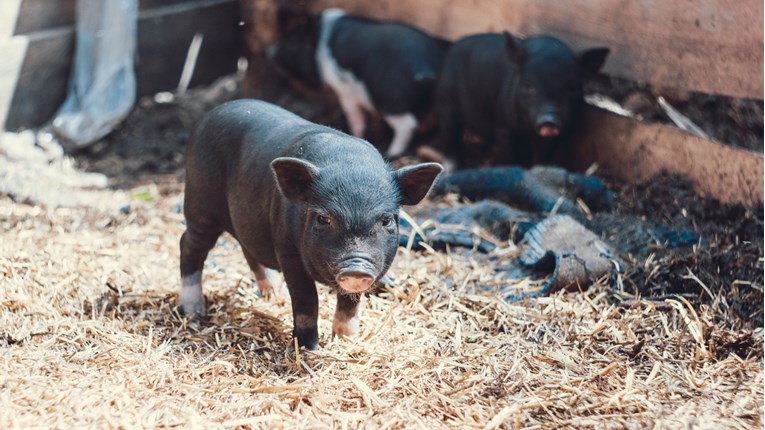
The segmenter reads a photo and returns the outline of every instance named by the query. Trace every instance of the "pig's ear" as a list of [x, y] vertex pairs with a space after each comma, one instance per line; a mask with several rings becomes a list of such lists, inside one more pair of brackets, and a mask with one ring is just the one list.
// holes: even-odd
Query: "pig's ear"
[[507, 54], [510, 59], [519, 62], [524, 61], [525, 53], [521, 39], [517, 38], [507, 31], [504, 31], [503, 34], [505, 41], [505, 49]]
[[421, 201], [428, 193], [437, 177], [444, 168], [438, 163], [423, 163], [418, 165], [407, 166], [393, 172], [394, 177], [400, 191], [402, 205], [415, 205]]
[[593, 75], [597, 73], [603, 66], [611, 49], [603, 47], [604, 48], [595, 48], [584, 50], [579, 53], [579, 61], [583, 70], [587, 73]]
[[284, 196], [291, 200], [304, 201], [308, 200], [313, 185], [319, 173], [319, 169], [315, 165], [300, 159], [288, 157], [281, 157], [273, 160], [270, 165], [275, 176], [280, 190]]

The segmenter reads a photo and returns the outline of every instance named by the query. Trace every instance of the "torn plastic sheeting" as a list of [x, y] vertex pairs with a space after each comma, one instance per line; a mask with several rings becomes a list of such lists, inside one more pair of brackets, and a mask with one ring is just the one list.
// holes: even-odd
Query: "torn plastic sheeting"
[[[524, 249], [518, 256], [518, 263], [537, 272], [551, 274], [541, 289], [533, 295], [547, 294], [571, 286], [585, 288], [595, 280], [609, 274], [614, 275], [623, 271], [625, 264], [611, 247], [571, 217], [564, 215], [559, 215], [544, 219], [527, 231], [519, 246]], [[509, 300], [516, 300], [528, 297], [528, 295], [508, 293], [505, 298]]]
[[[419, 242], [425, 242], [435, 249], [443, 249], [449, 246], [470, 248], [483, 253], [491, 253], [498, 245], [474, 233], [476, 227], [487, 229], [491, 235], [503, 235], [502, 240], [509, 239], [513, 232], [523, 235], [518, 245], [521, 251], [517, 256], [501, 263], [502, 269], [496, 272], [500, 279], [510, 281], [525, 278], [543, 280], [541, 285], [534, 284], [534, 289], [527, 289], [528, 285], [515, 282], [506, 282], [498, 288], [497, 293], [507, 301], [516, 301], [551, 293], [560, 289], [572, 286], [585, 288], [604, 275], [622, 273], [626, 264], [617, 256], [617, 252], [596, 235], [570, 216], [560, 215], [540, 219], [497, 202], [483, 201], [468, 206], [441, 208], [425, 207], [414, 216], [420, 220], [433, 220], [436, 226], [423, 229], [425, 238], [414, 232], [405, 220], [400, 221], [399, 245], [404, 246], [408, 244], [410, 235], [414, 233], [413, 250], [422, 248]], [[500, 214], [499, 219], [489, 219], [489, 214]], [[496, 286], [488, 289], [497, 290]]]
[[129, 113], [136, 99], [136, 82], [134, 64], [136, 45], [137, 0], [77, 0], [77, 29], [75, 58], [67, 97], [53, 121], [53, 129], [65, 145], [81, 148], [93, 143], [113, 130]]

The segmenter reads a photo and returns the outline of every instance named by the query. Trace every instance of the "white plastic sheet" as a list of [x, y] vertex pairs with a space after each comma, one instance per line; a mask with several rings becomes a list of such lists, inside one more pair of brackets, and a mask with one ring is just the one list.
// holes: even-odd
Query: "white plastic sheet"
[[77, 28], [75, 57], [67, 97], [53, 121], [53, 129], [64, 145], [72, 149], [85, 147], [111, 132], [129, 113], [136, 99], [135, 57], [136, 43], [137, 0], [77, 0]]

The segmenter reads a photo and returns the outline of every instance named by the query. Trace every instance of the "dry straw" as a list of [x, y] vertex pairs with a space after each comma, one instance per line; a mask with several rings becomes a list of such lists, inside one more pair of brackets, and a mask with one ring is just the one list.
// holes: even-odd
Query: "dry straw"
[[[171, 180], [160, 186], [140, 187], [129, 214], [108, 214], [86, 209], [46, 209], [0, 200], [0, 428], [54, 427], [142, 428], [478, 428], [762, 428], [763, 406], [762, 329], [747, 330], [719, 310], [694, 306], [682, 297], [659, 302], [641, 301], [599, 284], [583, 292], [567, 292], [519, 303], [508, 303], [475, 288], [476, 283], [490, 284], [494, 273], [485, 260], [462, 253], [400, 251], [392, 271], [398, 283], [364, 300], [360, 336], [352, 341], [329, 337], [334, 296], [322, 288], [320, 326], [322, 348], [316, 352], [289, 353], [291, 319], [288, 297], [283, 288], [271, 303], [259, 298], [237, 244], [229, 237], [222, 238], [208, 261], [205, 280], [212, 318], [208, 324], [188, 323], [178, 316], [173, 304], [178, 283], [178, 240], [182, 231], [181, 187]], [[494, 252], [512, 255], [510, 243]]]

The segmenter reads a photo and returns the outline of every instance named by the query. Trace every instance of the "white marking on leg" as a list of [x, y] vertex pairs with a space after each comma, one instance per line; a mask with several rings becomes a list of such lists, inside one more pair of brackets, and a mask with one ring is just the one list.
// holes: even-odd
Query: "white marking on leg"
[[181, 286], [178, 299], [178, 303], [183, 313], [188, 316], [204, 316], [206, 313], [205, 299], [202, 291], [201, 276], [201, 270], [182, 278]]
[[307, 315], [302, 314], [298, 314], [294, 316], [294, 321], [296, 328], [311, 328], [317, 326], [317, 318]]
[[407, 148], [410, 141], [418, 124], [416, 117], [410, 113], [405, 114], [393, 115], [386, 115], [385, 118], [386, 122], [393, 128], [394, 132], [393, 140], [386, 153], [386, 157], [397, 157], [404, 153]]
[[358, 334], [359, 328], [359, 317], [355, 316], [351, 318], [346, 318], [340, 317], [336, 314], [333, 320], [332, 332], [334, 336], [341, 338], [345, 337], [350, 338], [354, 338]]
[[358, 308], [360, 304], [352, 311], [337, 308], [334, 315], [332, 327], [332, 331], [333, 335], [342, 338], [344, 337], [351, 338], [355, 337], [359, 331], [359, 323]]
[[363, 139], [366, 124], [364, 113], [357, 101], [341, 95], [340, 102], [348, 123], [352, 135]]

